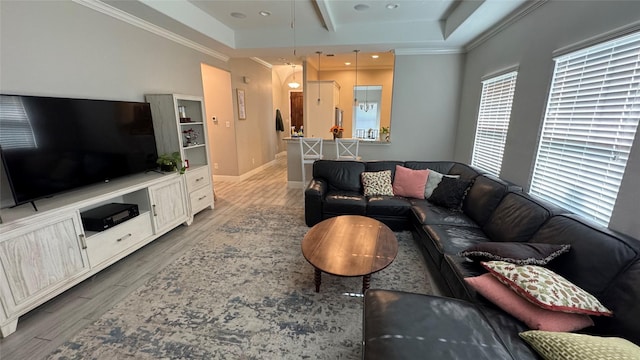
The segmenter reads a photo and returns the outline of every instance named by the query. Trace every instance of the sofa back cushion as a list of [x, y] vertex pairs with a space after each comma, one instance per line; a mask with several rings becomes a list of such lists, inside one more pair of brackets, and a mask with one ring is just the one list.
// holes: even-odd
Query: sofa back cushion
[[462, 205], [462, 211], [480, 226], [484, 226], [498, 205], [509, 189], [509, 185], [497, 177], [490, 175], [478, 175], [475, 179], [472, 185], [469, 189]]
[[550, 262], [547, 267], [598, 298], [604, 306], [613, 311], [614, 316], [608, 319], [594, 318], [596, 325], [592, 332], [607, 335], [621, 336], [640, 344], [640, 307], [640, 246], [640, 241], [614, 232], [606, 228], [593, 224], [573, 214], [565, 214], [551, 217], [532, 238], [530, 242], [553, 244], [571, 244], [571, 250], [555, 261]]
[[493, 241], [519, 242], [531, 240], [531, 238], [546, 220], [555, 214], [566, 212], [560, 208], [520, 192], [508, 192], [503, 198], [482, 229], [488, 237]]
[[426, 170], [424, 169], [434, 170], [439, 173], [444, 174], [448, 174], [450, 170], [456, 162], [448, 161], [406, 161], [404, 164], [405, 167], [416, 170]]
[[460, 179], [469, 180], [475, 179], [479, 175], [484, 173], [484, 172], [469, 165], [455, 162], [447, 174], [452, 175], [460, 175]]
[[384, 160], [386, 161], [370, 161], [364, 163], [365, 167], [365, 171], [370, 172], [374, 172], [387, 170], [391, 170], [392, 182], [395, 178], [396, 165], [403, 166], [405, 162], [399, 161], [390, 161]]
[[355, 161], [342, 161], [320, 160], [313, 163], [313, 177], [324, 179], [327, 183], [330, 190], [355, 191], [354, 192], [362, 193], [362, 187], [360, 177], [361, 173], [366, 169], [364, 163]]

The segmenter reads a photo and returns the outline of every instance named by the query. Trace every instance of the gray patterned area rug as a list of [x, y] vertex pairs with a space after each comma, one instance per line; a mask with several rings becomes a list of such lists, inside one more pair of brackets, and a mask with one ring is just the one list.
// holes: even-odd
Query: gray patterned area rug
[[[337, 277], [323, 274], [323, 282], [319, 293], [315, 292], [312, 267], [301, 254], [300, 241], [308, 230], [304, 223], [301, 209], [288, 209], [280, 207], [258, 207], [242, 218], [233, 219], [216, 229], [182, 256], [50, 355], [49, 359], [191, 359], [359, 359], [361, 355], [363, 298], [355, 295], [361, 292], [362, 279]], [[371, 288], [394, 289], [429, 294], [430, 288], [424, 260], [409, 232], [398, 232], [399, 250], [396, 260], [387, 268], [371, 276]]]

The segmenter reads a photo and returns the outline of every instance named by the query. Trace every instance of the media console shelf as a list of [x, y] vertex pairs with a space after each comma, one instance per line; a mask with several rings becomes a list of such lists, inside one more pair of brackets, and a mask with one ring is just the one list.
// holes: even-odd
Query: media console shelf
[[[153, 172], [117, 179], [37, 201], [37, 212], [28, 204], [0, 211], [3, 222], [0, 226], [0, 318], [0, 334], [3, 338], [16, 331], [18, 317], [24, 314], [91, 276], [181, 224], [189, 222], [193, 217], [189, 207], [189, 201], [194, 202], [186, 192], [191, 188], [187, 182], [200, 178], [197, 170], [190, 176], [183, 176], [176, 173], [161, 174]], [[84, 211], [112, 202], [138, 204], [139, 215], [113, 227], [100, 232], [90, 232], [83, 229], [80, 214]], [[204, 168], [200, 175], [208, 174], [208, 169]]]

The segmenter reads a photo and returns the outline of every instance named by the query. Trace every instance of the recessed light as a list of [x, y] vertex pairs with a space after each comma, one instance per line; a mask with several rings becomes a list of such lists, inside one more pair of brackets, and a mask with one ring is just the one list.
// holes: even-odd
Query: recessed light
[[232, 12], [230, 15], [235, 18], [242, 19], [246, 18], [246, 15], [244, 13], [236, 12]]
[[371, 57], [374, 59], [378, 59], [379, 57], [379, 55], [372, 55]]
[[354, 6], [354, 9], [358, 11], [363, 11], [369, 9], [369, 5], [363, 4], [358, 4]]
[[260, 15], [266, 17], [271, 15], [271, 12], [263, 10], [259, 12]]
[[345, 62], [344, 64], [347, 66], [351, 65], [351, 62]]
[[390, 3], [386, 5], [386, 8], [392, 10], [390, 9], [394, 9], [398, 8], [399, 5], [397, 4]]

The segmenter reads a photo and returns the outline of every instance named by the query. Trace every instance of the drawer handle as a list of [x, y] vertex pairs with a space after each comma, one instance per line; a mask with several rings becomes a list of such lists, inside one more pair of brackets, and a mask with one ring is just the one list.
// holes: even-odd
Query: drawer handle
[[81, 244], [82, 249], [87, 249], [87, 245], [86, 241], [85, 236], [84, 234], [79, 234], [79, 237]]
[[198, 201], [205, 199], [207, 196], [205, 195], [199, 198], [198, 197]]
[[152, 204], [153, 216], [156, 217], [158, 216], [156, 210], [156, 205], [154, 204], [153, 206]]
[[204, 177], [201, 177], [195, 180], [196, 182], [200, 181], [204, 179]]
[[126, 235], [118, 239], [117, 238], [117, 242], [119, 242], [128, 238], [132, 236], [132, 234], [130, 233]]

